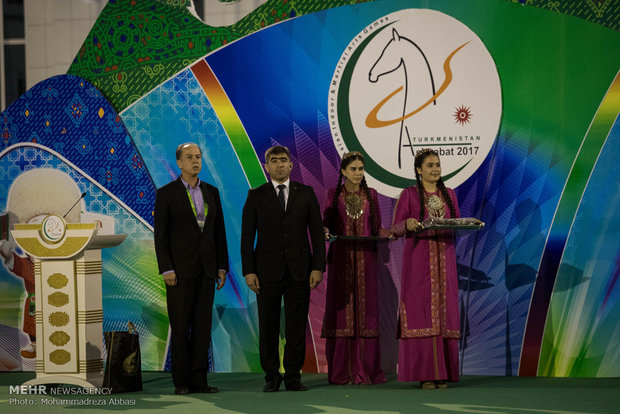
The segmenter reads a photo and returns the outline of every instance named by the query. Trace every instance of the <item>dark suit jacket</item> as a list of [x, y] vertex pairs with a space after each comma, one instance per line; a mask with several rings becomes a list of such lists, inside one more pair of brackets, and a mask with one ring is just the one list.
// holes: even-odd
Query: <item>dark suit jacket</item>
[[[255, 272], [261, 281], [279, 281], [284, 275], [287, 266], [292, 277], [296, 280], [308, 279], [312, 270], [325, 271], [325, 241], [319, 204], [312, 188], [291, 180], [286, 212], [282, 211], [273, 184], [269, 182], [255, 189], [250, 190], [243, 210], [241, 242], [242, 270], [244, 275]], [[308, 238], [308, 231], [310, 235], [312, 250]]]
[[218, 189], [202, 181], [200, 185], [208, 210], [203, 231], [198, 226], [187, 192], [180, 178], [157, 190], [154, 215], [154, 237], [156, 254], [160, 274], [174, 269], [178, 279], [190, 279], [198, 277], [202, 268], [207, 278], [215, 278], [219, 269], [228, 270], [228, 255], [224, 220]]

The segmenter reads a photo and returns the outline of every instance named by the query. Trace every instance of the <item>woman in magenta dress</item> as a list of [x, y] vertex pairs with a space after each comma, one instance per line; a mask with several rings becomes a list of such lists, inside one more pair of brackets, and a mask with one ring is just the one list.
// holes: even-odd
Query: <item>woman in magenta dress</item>
[[451, 231], [429, 230], [417, 233], [423, 220], [432, 217], [456, 218], [460, 216], [457, 199], [453, 190], [445, 187], [441, 177], [441, 168], [438, 154], [434, 150], [424, 149], [416, 154], [414, 163], [417, 184], [402, 191], [395, 209], [393, 232], [397, 236], [406, 235], [403, 251], [399, 313], [399, 352], [398, 381], [420, 381], [422, 389], [447, 388], [447, 381], [459, 381], [458, 340], [460, 336], [458, 297], [458, 281], [454, 241], [454, 236]]
[[[386, 378], [381, 368], [376, 263], [376, 242], [368, 240], [338, 240], [330, 244], [328, 255], [327, 291], [322, 337], [326, 337], [326, 354], [328, 365], [328, 379], [331, 384], [375, 384], [385, 382]], [[387, 235], [388, 231], [381, 229], [379, 206], [377, 200], [377, 192], [367, 186], [364, 176], [364, 157], [358, 152], [349, 152], [342, 157], [337, 187], [327, 191], [325, 203], [324, 222], [326, 235], [357, 236]]]

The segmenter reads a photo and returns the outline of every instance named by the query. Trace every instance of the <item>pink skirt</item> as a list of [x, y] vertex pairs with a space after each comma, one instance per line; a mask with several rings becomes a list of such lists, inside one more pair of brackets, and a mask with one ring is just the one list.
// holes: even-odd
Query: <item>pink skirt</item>
[[339, 337], [337, 338], [326, 338], [326, 354], [328, 366], [328, 379], [330, 383], [337, 384], [345, 384], [349, 383], [358, 384], [376, 384], [385, 382], [386, 378], [381, 368], [381, 364], [379, 338], [359, 338]]
[[399, 342], [399, 351], [398, 380], [403, 382], [424, 381], [452, 381], [454, 382], [459, 380], [459, 364], [458, 339], [447, 339], [440, 336], [433, 337], [404, 339], [401, 338]]

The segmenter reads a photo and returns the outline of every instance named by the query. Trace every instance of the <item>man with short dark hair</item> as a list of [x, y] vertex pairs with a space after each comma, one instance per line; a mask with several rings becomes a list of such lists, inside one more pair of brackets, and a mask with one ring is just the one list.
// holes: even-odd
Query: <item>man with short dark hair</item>
[[[259, 319], [259, 349], [261, 365], [266, 374], [264, 392], [278, 391], [283, 380], [288, 391], [305, 391], [306, 387], [300, 382], [300, 373], [305, 357], [305, 337], [310, 295], [310, 291], [320, 283], [325, 269], [325, 251], [324, 236], [319, 204], [312, 188], [289, 179], [292, 166], [289, 149], [282, 146], [274, 146], [265, 152], [265, 168], [271, 179], [268, 183], [249, 191], [243, 211], [241, 243], [242, 266], [247, 285], [256, 293]], [[283, 378], [279, 372], [280, 364], [279, 351], [280, 311], [282, 298], [284, 298], [285, 326], [286, 341], [283, 362], [285, 373]], [[311, 240], [309, 244], [308, 232]]]
[[211, 340], [212, 310], [216, 283], [219, 291], [224, 285], [229, 267], [224, 220], [218, 189], [201, 181], [198, 176], [202, 166], [202, 152], [195, 143], [187, 143], [179, 146], [176, 152], [177, 164], [181, 171], [181, 177], [157, 190], [154, 215], [154, 239], [159, 271], [163, 276], [166, 287], [168, 312], [171, 329], [171, 349], [172, 375], [176, 394], [187, 394], [191, 392], [216, 393], [219, 388], [210, 386], [207, 381], [208, 361], [208, 350]]

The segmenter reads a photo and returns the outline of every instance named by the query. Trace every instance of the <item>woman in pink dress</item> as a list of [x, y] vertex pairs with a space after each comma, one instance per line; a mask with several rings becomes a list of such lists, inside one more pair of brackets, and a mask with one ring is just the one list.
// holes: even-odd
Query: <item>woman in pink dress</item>
[[458, 342], [460, 335], [458, 297], [458, 280], [453, 232], [444, 230], [429, 230], [418, 233], [422, 221], [430, 217], [456, 218], [460, 216], [457, 199], [453, 190], [445, 187], [441, 177], [441, 167], [437, 152], [425, 148], [416, 154], [414, 163], [417, 184], [402, 191], [395, 209], [393, 232], [397, 236], [406, 235], [403, 251], [398, 329], [400, 341], [399, 350], [398, 381], [420, 381], [422, 389], [447, 388], [447, 381], [459, 381]]
[[[328, 254], [327, 292], [322, 337], [326, 337], [326, 354], [328, 365], [328, 379], [331, 384], [375, 384], [385, 382], [386, 378], [381, 368], [379, 336], [379, 321], [376, 264], [376, 242], [371, 240], [337, 240], [331, 243]], [[327, 191], [325, 203], [324, 222], [326, 237], [330, 234], [342, 236], [371, 236], [381, 234], [387, 236], [388, 232], [381, 228], [379, 206], [377, 200], [377, 192], [367, 186], [364, 176], [364, 157], [358, 152], [349, 152], [342, 157], [337, 187]]]

